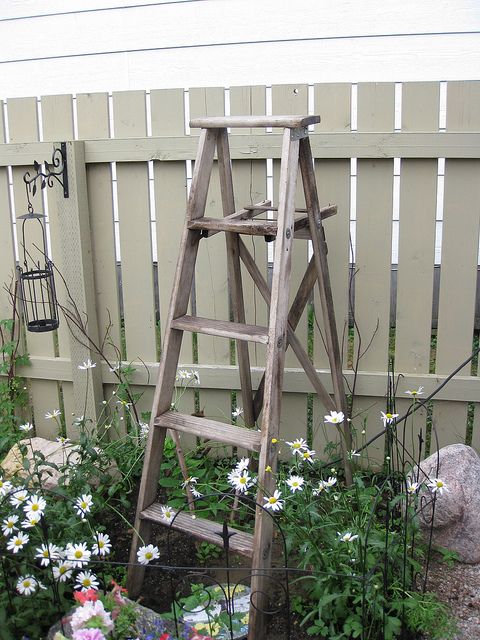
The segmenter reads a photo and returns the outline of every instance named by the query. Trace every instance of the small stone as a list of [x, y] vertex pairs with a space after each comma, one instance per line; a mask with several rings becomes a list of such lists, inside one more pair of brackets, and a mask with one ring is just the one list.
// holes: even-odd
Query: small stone
[[[444, 447], [421, 463], [419, 482], [426, 483], [437, 477], [443, 481], [447, 490], [441, 495], [437, 492], [434, 512], [431, 491], [426, 488], [420, 492], [419, 513], [420, 526], [425, 535], [429, 534], [433, 512], [433, 534], [432, 541], [434, 546], [442, 547], [457, 553], [461, 562], [471, 564], [480, 563], [480, 458], [473, 448], [462, 444], [457, 444]], [[427, 503], [421, 507], [425, 499]]]

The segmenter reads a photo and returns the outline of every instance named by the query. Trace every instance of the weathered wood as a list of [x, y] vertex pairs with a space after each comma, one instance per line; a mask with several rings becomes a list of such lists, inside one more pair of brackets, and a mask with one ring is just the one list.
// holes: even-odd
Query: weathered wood
[[[242, 220], [251, 220], [256, 215], [260, 215], [262, 210], [255, 211], [245, 208], [244, 208], [219, 220], [226, 223], [231, 221]], [[202, 237], [210, 237], [224, 230], [224, 229], [209, 228], [208, 231], [201, 226], [206, 221], [210, 220], [219, 221], [218, 218], [208, 218], [204, 216], [200, 219], [193, 221], [189, 224], [189, 228], [195, 228], [204, 230], [207, 233], [202, 233]], [[263, 202], [269, 202], [268, 200]]]
[[[153, 402], [148, 441], [146, 447], [144, 465], [137, 504], [137, 512], [130, 556], [130, 563], [136, 563], [136, 552], [140, 542], [148, 539], [150, 532], [150, 525], [140, 518], [139, 514], [155, 500], [165, 437], [166, 429], [154, 428], [154, 421], [157, 416], [165, 412], [170, 408], [183, 332], [171, 330], [171, 324], [174, 318], [185, 314], [188, 304], [194, 275], [195, 265], [201, 233], [187, 229], [187, 220], [202, 214], [205, 206], [217, 134], [205, 131], [202, 135], [198, 158], [204, 161], [196, 163], [187, 209], [187, 213], [174, 280], [168, 318], [166, 324], [164, 341], [157, 382]], [[128, 577], [129, 591], [134, 596], [138, 594], [143, 581], [144, 568], [131, 565]]]
[[[296, 296], [288, 317], [287, 338], [287, 347], [291, 346], [311, 383], [316, 392], [322, 400], [328, 410], [335, 410], [335, 405], [319, 378], [304, 348], [294, 332], [316, 280], [316, 273], [313, 259], [312, 259]], [[270, 305], [270, 290], [246, 246], [241, 241], [240, 246], [240, 256], [265, 301]], [[259, 415], [263, 405], [265, 378], [264, 372], [254, 399], [255, 417]]]
[[[222, 525], [212, 521], [192, 516], [184, 512], [177, 513], [170, 526], [165, 520], [161, 509], [162, 505], [158, 503], [154, 503], [140, 513], [142, 519], [147, 519], [158, 524], [169, 526], [174, 530], [183, 532], [192, 535], [201, 540], [223, 547], [222, 537], [223, 529]], [[232, 552], [237, 553], [248, 558], [252, 557], [253, 535], [240, 531], [232, 527], [228, 527], [229, 534], [233, 534], [229, 539], [229, 548]]]
[[[246, 319], [241, 266], [239, 252], [239, 240], [238, 235], [227, 233], [226, 238], [228, 278], [230, 295], [231, 313], [235, 322], [245, 324]], [[217, 149], [222, 205], [224, 217], [235, 213], [235, 203], [232, 170], [229, 148], [227, 129], [221, 129], [218, 134]], [[249, 348], [243, 339], [237, 339], [237, 353], [242, 394], [245, 424], [250, 427], [255, 425], [252, 384], [250, 367]]]
[[345, 418], [341, 430], [343, 437], [343, 460], [346, 482], [351, 485], [352, 479], [352, 471], [348, 453], [353, 450], [350, 425], [347, 421], [348, 412], [343, 380], [342, 363], [337, 333], [334, 308], [327, 257], [327, 250], [320, 212], [313, 162], [308, 138], [300, 140], [300, 165], [307, 204], [310, 230], [317, 276], [317, 280], [323, 318], [325, 339], [332, 377], [336, 410], [343, 412]]
[[230, 116], [216, 117], [198, 118], [190, 120], [190, 127], [195, 128], [223, 128], [234, 127], [242, 128], [261, 127], [296, 128], [309, 126], [320, 122], [320, 116], [310, 116]]
[[[477, 158], [480, 144], [480, 133], [444, 132], [439, 133], [417, 132], [357, 132], [313, 133], [310, 137], [314, 158], [332, 159], [369, 158]], [[89, 133], [85, 138], [86, 164], [108, 162], [145, 162], [151, 160], [174, 162], [195, 159], [198, 140], [197, 136], [169, 135], [165, 137], [94, 139]], [[268, 134], [250, 134], [245, 130], [245, 135], [231, 137], [231, 160], [260, 160], [270, 158], [280, 159], [281, 153], [281, 135], [276, 133]], [[26, 139], [24, 143], [0, 144], [0, 166], [21, 166], [32, 164], [35, 158], [48, 156], [51, 151], [51, 144]]]
[[260, 445], [260, 431], [223, 423], [206, 418], [192, 416], [175, 412], [166, 412], [155, 419], [154, 423], [156, 427], [162, 427], [174, 430], [185, 432], [204, 439], [221, 442], [235, 446], [240, 446], [253, 451], [259, 451]]
[[[320, 213], [322, 220], [329, 217], [337, 214], [337, 205], [330, 205], [320, 209]], [[245, 210], [256, 211], [278, 211], [278, 207], [272, 206], [250, 205], [252, 206], [245, 206]], [[295, 211], [297, 213], [307, 213], [307, 208], [296, 208]]]
[[[271, 439], [278, 437], [281, 412], [281, 402], [288, 320], [288, 306], [293, 235], [293, 223], [298, 165], [299, 141], [291, 139], [290, 130], [285, 130], [284, 135], [279, 195], [278, 233], [275, 249], [269, 324], [269, 340], [267, 353], [261, 448], [259, 460], [257, 503], [264, 504], [263, 498], [272, 494], [275, 488], [275, 473], [267, 473], [265, 468], [269, 467], [275, 472], [277, 460], [277, 448]], [[249, 640], [263, 637], [265, 620], [261, 613], [266, 585], [266, 578], [262, 573], [269, 569], [271, 560], [272, 542], [272, 520], [257, 506], [252, 566], [259, 572], [252, 576], [252, 605], [249, 621]]]
[[189, 229], [195, 229], [213, 231], [217, 232], [222, 231], [234, 233], [263, 236], [276, 235], [277, 231], [277, 225], [275, 221], [253, 220], [241, 220], [236, 219], [230, 220], [225, 220], [217, 218], [204, 217], [189, 223]]
[[250, 341], [259, 342], [265, 344], [268, 342], [268, 328], [234, 322], [204, 318], [195, 316], [184, 315], [174, 319], [171, 323], [172, 328], [202, 333], [209, 335], [246, 341]]

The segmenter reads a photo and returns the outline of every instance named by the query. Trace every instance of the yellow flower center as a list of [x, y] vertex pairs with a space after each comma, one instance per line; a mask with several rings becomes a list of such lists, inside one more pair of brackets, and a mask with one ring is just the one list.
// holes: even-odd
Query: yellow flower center
[[437, 487], [441, 488], [442, 486], [443, 488], [443, 482], [439, 480], [438, 482], [437, 480]]
[[297, 449], [299, 449], [301, 445], [299, 444], [301, 443], [295, 443], [297, 442], [293, 443], [292, 448]]
[[153, 556], [154, 555], [150, 552], [148, 552], [145, 554], [145, 558], [148, 560], [151, 560]]
[[277, 501], [278, 500], [274, 497], [270, 497], [269, 500], [269, 504], [275, 504]]
[[29, 580], [24, 580], [23, 583], [22, 583], [25, 588], [29, 588], [31, 585], [31, 581]]
[[84, 553], [80, 550], [76, 550], [74, 555], [76, 559], [82, 558], [83, 554]]
[[388, 419], [392, 419], [393, 415], [394, 414], [388, 413], [385, 414]]
[[82, 585], [86, 587], [87, 587], [91, 586], [91, 582], [90, 579], [86, 578], [82, 581]]
[[33, 511], [37, 511], [39, 509], [39, 505], [35, 503], [31, 505], [31, 510]]
[[243, 476], [239, 478], [239, 482], [242, 484], [245, 484], [246, 482], [246, 478], [247, 477]]
[[103, 548], [105, 544], [103, 541], [99, 541], [98, 546], [99, 548]]
[[59, 569], [59, 573], [63, 575], [67, 570], [66, 567], [62, 566]]
[[18, 539], [15, 540], [15, 545], [18, 546], [22, 545], [22, 540]]

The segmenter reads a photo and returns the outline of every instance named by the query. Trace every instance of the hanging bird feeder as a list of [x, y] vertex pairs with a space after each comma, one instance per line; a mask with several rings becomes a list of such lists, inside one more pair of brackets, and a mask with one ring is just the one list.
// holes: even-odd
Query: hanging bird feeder
[[[32, 179], [27, 171], [23, 177], [26, 188], [28, 207], [29, 212], [16, 218], [22, 221], [21, 232], [21, 246], [23, 250], [23, 260], [18, 267], [20, 294], [27, 331], [38, 333], [53, 331], [59, 327], [58, 307], [56, 295], [53, 262], [48, 258], [47, 238], [45, 222], [46, 218], [44, 214], [34, 212], [33, 206], [30, 200], [30, 192], [34, 197], [37, 190], [36, 181], [40, 179], [41, 190], [46, 186], [53, 187], [53, 177], [64, 187], [64, 197], [68, 197], [68, 187], [65, 157], [64, 142], [62, 148], [54, 150], [51, 164], [45, 162], [45, 173], [35, 160], [34, 165], [36, 174]], [[37, 223], [40, 227], [41, 239], [41, 247], [28, 240], [34, 237], [38, 238]], [[41, 256], [36, 259], [38, 252]], [[30, 251], [27, 247], [34, 247]]]

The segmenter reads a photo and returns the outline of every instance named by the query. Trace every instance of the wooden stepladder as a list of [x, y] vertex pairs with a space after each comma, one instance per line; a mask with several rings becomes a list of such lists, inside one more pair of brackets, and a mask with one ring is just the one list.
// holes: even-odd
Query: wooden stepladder
[[[128, 587], [131, 595], [135, 597], [141, 588], [144, 568], [135, 564], [137, 547], [148, 542], [152, 523], [165, 524], [160, 506], [156, 500], [164, 442], [167, 431], [182, 432], [259, 452], [257, 504], [264, 504], [263, 498], [274, 493], [274, 474], [265, 471], [269, 467], [275, 472], [277, 460], [277, 448], [272, 442], [279, 434], [285, 349], [291, 345], [326, 410], [347, 411], [343, 383], [340, 351], [336, 330], [322, 219], [336, 213], [335, 205], [320, 209], [315, 181], [314, 169], [307, 126], [321, 121], [318, 116], [212, 117], [193, 120], [189, 126], [201, 129], [199, 143], [165, 333], [138, 502]], [[245, 427], [230, 425], [204, 418], [170, 411], [182, 339], [185, 331], [204, 333], [236, 340]], [[267, 201], [236, 211], [227, 127], [281, 127], [283, 132], [278, 208]], [[209, 319], [188, 315], [187, 311], [200, 240], [225, 231], [233, 322]], [[264, 638], [265, 615], [261, 613], [266, 586], [266, 576], [271, 564], [272, 520], [257, 506], [254, 535], [236, 531], [229, 543], [231, 550], [252, 559], [252, 603], [249, 621], [249, 640]], [[332, 374], [333, 399], [322, 384], [305, 350], [294, 332], [316, 281], [318, 282], [323, 318], [325, 340]], [[240, 263], [245, 266], [269, 307], [269, 325], [265, 327], [246, 324]], [[241, 237], [242, 233], [276, 238], [271, 288], [258, 268]], [[294, 236], [312, 240], [313, 254], [293, 303], [289, 311], [291, 260]], [[218, 533], [222, 525], [179, 513], [172, 526], [215, 544], [221, 543]], [[217, 154], [223, 209], [223, 218], [209, 218], [204, 215], [215, 150]], [[265, 373], [257, 392], [253, 394], [248, 346], [249, 341], [267, 344]], [[299, 166], [305, 195], [306, 209], [296, 211], [294, 203]], [[266, 211], [278, 211], [276, 220], [262, 220], [257, 217]], [[346, 429], [342, 441], [344, 451], [351, 450], [351, 440]], [[259, 416], [261, 411], [261, 429], [253, 429]]]

